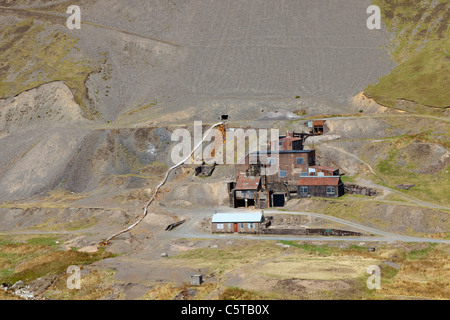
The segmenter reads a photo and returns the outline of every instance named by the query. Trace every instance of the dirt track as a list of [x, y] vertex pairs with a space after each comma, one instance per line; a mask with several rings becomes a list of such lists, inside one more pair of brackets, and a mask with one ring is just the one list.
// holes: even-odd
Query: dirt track
[[170, 232], [161, 235], [162, 239], [193, 238], [222, 239], [220, 238], [241, 239], [278, 240], [295, 240], [334, 241], [358, 241], [381, 242], [391, 242], [395, 241], [416, 242], [445, 243], [450, 245], [450, 240], [435, 239], [405, 236], [391, 233], [381, 230], [327, 215], [309, 212], [286, 211], [268, 210], [264, 210], [264, 214], [282, 214], [302, 215], [314, 217], [332, 221], [349, 227], [353, 230], [360, 230], [366, 233], [373, 234], [373, 237], [342, 237], [320, 236], [298, 237], [300, 236], [268, 236], [236, 235], [225, 235], [206, 233], [199, 228], [199, 222], [203, 219], [213, 214], [214, 210], [230, 212], [241, 212], [246, 210], [231, 209], [230, 208], [215, 208], [199, 210], [195, 210], [195, 214], [187, 210], [176, 211], [183, 216], [190, 218], [188, 222]]

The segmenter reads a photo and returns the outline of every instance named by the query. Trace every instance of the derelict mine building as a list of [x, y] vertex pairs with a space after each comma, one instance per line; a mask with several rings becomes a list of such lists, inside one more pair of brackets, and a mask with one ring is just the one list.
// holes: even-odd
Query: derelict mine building
[[270, 207], [283, 207], [289, 198], [296, 197], [303, 198], [312, 196], [325, 197], [338, 197], [344, 194], [344, 187], [339, 175], [339, 169], [316, 165], [316, 150], [304, 150], [303, 146], [305, 139], [311, 134], [288, 131], [285, 136], [280, 136], [278, 146], [271, 146], [271, 150], [264, 153], [269, 155], [276, 153], [278, 157], [278, 173], [271, 175], [262, 175], [261, 172], [266, 165], [260, 163], [250, 164], [250, 157], [262, 154], [258, 152], [246, 155], [244, 163], [235, 165], [235, 182], [228, 183], [229, 201], [229, 206], [233, 208], [244, 207], [253, 207], [258, 210]]
[[311, 196], [317, 197], [336, 198], [342, 196], [344, 193], [344, 186], [339, 176], [320, 177], [318, 176], [310, 176], [306, 177], [301, 177], [298, 182], [297, 198], [307, 198]]

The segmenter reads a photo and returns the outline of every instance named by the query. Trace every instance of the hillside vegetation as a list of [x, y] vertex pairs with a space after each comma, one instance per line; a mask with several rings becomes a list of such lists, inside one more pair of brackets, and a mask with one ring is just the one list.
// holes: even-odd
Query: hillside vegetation
[[381, 78], [378, 83], [369, 85], [365, 90], [365, 94], [384, 106], [396, 107], [398, 100], [412, 101], [421, 105], [445, 108], [450, 106], [450, 93], [448, 89], [450, 84], [450, 41], [448, 37], [448, 28], [450, 13], [450, 4], [445, 0], [434, 1], [430, 0], [415, 1], [405, 0], [394, 1], [382, 0], [376, 0], [372, 2], [381, 8], [383, 23], [387, 26], [388, 30], [395, 35], [395, 39], [386, 47], [392, 58], [398, 65], [391, 73]]
[[81, 106], [85, 117], [92, 118], [93, 114], [86, 106], [87, 92], [85, 82], [90, 73], [94, 71], [83, 58], [74, 51], [77, 40], [68, 35], [53, 29], [48, 25], [30, 18], [25, 20], [18, 20], [4, 28], [0, 32], [0, 98], [6, 98], [10, 96], [15, 96], [25, 91], [53, 81], [64, 81], [74, 94], [75, 101]]

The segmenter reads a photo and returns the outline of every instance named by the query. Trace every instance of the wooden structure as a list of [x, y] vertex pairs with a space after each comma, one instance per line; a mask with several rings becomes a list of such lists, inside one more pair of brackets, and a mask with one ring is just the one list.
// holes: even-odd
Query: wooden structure
[[[294, 185], [296, 185], [299, 177], [308, 175], [308, 168], [315, 165], [316, 157], [315, 150], [282, 150], [278, 151], [274, 151], [258, 152], [247, 155], [243, 164], [236, 165], [236, 175], [244, 175], [259, 174], [262, 168], [271, 166], [259, 163], [255, 165], [248, 164], [251, 156], [258, 158], [262, 156], [266, 156], [269, 158], [274, 158], [271, 165], [278, 165], [278, 172], [273, 175], [269, 175], [265, 176], [266, 182], [268, 184], [279, 182]], [[252, 165], [258, 167], [258, 169], [252, 169]], [[278, 160], [278, 163], [273, 162]]]
[[261, 182], [262, 178], [261, 176], [253, 176], [239, 175], [236, 184], [232, 183], [229, 183], [230, 207], [234, 208], [243, 207], [253, 207], [256, 209], [263, 209], [269, 207], [270, 205], [269, 193], [266, 189]]
[[324, 129], [326, 120], [311, 120], [307, 122], [308, 129], [309, 127], [310, 129], [310, 133], [314, 135], [321, 135], [324, 133]]
[[336, 198], [342, 196], [344, 193], [344, 186], [339, 176], [317, 177], [319, 176], [310, 176], [306, 177], [301, 177], [298, 182], [297, 198], [306, 198], [312, 196], [317, 197]]
[[166, 231], [170, 231], [180, 225], [184, 223], [185, 221], [186, 223], [186, 219], [179, 221], [175, 223], [173, 223], [167, 226], [165, 230]]
[[[304, 141], [307, 137], [316, 134], [322, 134], [325, 120], [310, 120], [311, 126], [319, 126], [310, 133], [298, 133], [288, 130], [284, 136], [279, 136], [279, 141], [271, 145], [271, 150], [250, 153], [246, 155], [243, 162], [235, 165], [235, 172], [236, 182], [229, 183], [229, 203], [231, 208], [246, 207], [253, 207], [257, 209], [263, 209], [269, 207], [283, 207], [289, 198], [296, 197], [302, 198], [311, 196], [326, 197], [338, 197], [344, 195], [344, 187], [340, 179], [339, 169], [330, 167], [316, 165], [316, 150], [303, 150]], [[273, 174], [264, 175], [265, 169], [272, 169], [275, 164], [278, 171]], [[333, 179], [305, 180], [303, 184], [299, 184], [302, 179], [307, 177], [318, 178], [331, 178]], [[264, 156], [269, 163], [263, 161]]]

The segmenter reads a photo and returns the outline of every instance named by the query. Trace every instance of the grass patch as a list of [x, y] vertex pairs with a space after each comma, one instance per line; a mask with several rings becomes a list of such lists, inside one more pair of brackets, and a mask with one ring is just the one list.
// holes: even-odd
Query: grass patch
[[283, 249], [267, 241], [257, 242], [247, 241], [243, 240], [238, 244], [232, 246], [228, 246], [224, 248], [203, 248], [195, 249], [183, 252], [174, 257], [169, 257], [169, 259], [180, 259], [186, 261], [192, 261], [197, 266], [202, 266], [210, 268], [211, 272], [222, 274], [239, 266], [261, 260], [267, 257], [271, 257], [283, 252]]
[[354, 176], [342, 175], [341, 177], [341, 181], [344, 183], [355, 183], [356, 181], [356, 176]]
[[139, 173], [142, 175], [151, 176], [149, 177], [159, 176], [161, 175], [168, 170], [168, 168], [164, 163], [157, 161], [154, 162], [150, 164], [148, 164], [144, 167], [141, 169]]
[[[424, 201], [438, 203], [444, 205], [450, 204], [448, 195], [450, 192], [450, 175], [447, 173], [450, 169], [450, 165], [439, 167], [440, 165], [436, 159], [430, 157], [430, 151], [435, 143], [447, 148], [446, 143], [442, 141], [437, 141], [433, 136], [429, 130], [418, 134], [411, 134], [394, 137], [381, 143], [369, 144], [364, 147], [363, 151], [368, 162], [375, 157], [375, 153], [384, 155], [375, 160], [372, 166], [377, 175], [382, 178], [385, 183], [381, 183], [395, 189], [397, 185], [408, 183], [416, 185], [408, 190], [398, 189], [401, 193], [415, 197]], [[428, 161], [434, 161], [433, 165]], [[422, 144], [417, 142], [425, 142]]]
[[366, 250], [367, 252], [367, 248], [362, 246], [354, 245], [352, 245], [348, 248], [351, 250], [360, 250], [365, 252]]
[[[367, 206], [367, 201], [355, 200], [361, 198], [354, 195], [345, 195], [337, 199], [333, 199], [319, 198], [313, 199], [311, 206], [308, 209], [308, 211], [315, 212], [321, 212], [321, 213], [352, 221], [357, 222], [364, 220], [364, 218], [361, 212], [366, 211], [365, 206]], [[364, 199], [369, 197], [363, 195]]]
[[380, 267], [380, 272], [382, 276], [381, 281], [382, 286], [383, 284], [384, 283], [390, 283], [395, 276], [399, 273], [399, 272], [400, 271], [395, 268], [385, 264], [381, 264]]
[[304, 244], [300, 244], [294, 241], [291, 241], [281, 240], [280, 243], [303, 249], [304, 250], [311, 254], [312, 253], [326, 256], [330, 256], [332, 253], [332, 249], [326, 245], [318, 245]]
[[122, 120], [127, 117], [139, 112], [147, 109], [158, 104], [158, 102], [155, 98], [152, 103], [146, 104], [138, 107], [123, 114], [123, 115], [119, 117], [118, 121]]
[[83, 265], [92, 263], [111, 256], [111, 254], [103, 252], [92, 254], [73, 251], [57, 251], [55, 252], [50, 252], [23, 262], [16, 268], [15, 272], [11, 274], [5, 279], [1, 279], [2, 282], [10, 283], [12, 284], [20, 280], [26, 282], [31, 281], [44, 276], [52, 274], [57, 275], [65, 272], [70, 265]]
[[395, 188], [396, 185], [404, 183], [406, 181], [414, 183], [414, 187], [408, 190], [398, 189], [401, 192], [426, 201], [434, 202], [445, 205], [449, 205], [448, 196], [450, 189], [449, 179], [445, 172], [449, 170], [450, 166], [447, 166], [440, 174], [434, 175], [428, 175], [416, 173], [394, 162], [396, 152], [391, 152], [394, 156], [380, 162], [376, 167], [376, 169], [383, 178], [387, 181], [389, 186]]
[[85, 84], [86, 79], [94, 70], [84, 61], [71, 57], [71, 53], [78, 41], [64, 33], [57, 31], [50, 34], [45, 33], [49, 26], [45, 23], [37, 23], [32, 19], [28, 19], [13, 25], [2, 27], [0, 34], [0, 98], [5, 98], [53, 81], [63, 81], [72, 91], [75, 100], [80, 106], [85, 117], [90, 119], [94, 117], [94, 112], [88, 108], [85, 102], [87, 95]]
[[0, 237], [0, 247], [4, 246], [4, 245], [12, 243], [11, 241], [6, 239], [6, 237]]
[[240, 288], [232, 287], [228, 287], [220, 294], [219, 299], [220, 300], [259, 300], [263, 298], [264, 297], [260, 294], [254, 291], [245, 290]]
[[305, 111], [307, 110], [302, 109], [294, 111], [294, 115], [295, 114], [302, 117], [306, 116], [307, 112]]
[[2, 279], [2, 282], [8, 282], [12, 284], [20, 280], [26, 282], [31, 281], [46, 275], [55, 274], [53, 275], [64, 273], [70, 265], [78, 265], [89, 264], [107, 257], [100, 254], [91, 254], [73, 251], [58, 251], [56, 252], [50, 252], [27, 261], [22, 262], [15, 272], [10, 275], [7, 279]]
[[[203, 248], [190, 250], [168, 259], [174, 259], [174, 262], [199, 267], [208, 267], [210, 271], [220, 278], [218, 283], [214, 283], [216, 290], [220, 292], [217, 298], [222, 300], [285, 299], [312, 298], [311, 294], [320, 299], [388, 299], [400, 297], [448, 298], [449, 271], [447, 267], [448, 263], [448, 248], [444, 245], [432, 245], [421, 243], [406, 243], [399, 245], [385, 244], [377, 246], [374, 252], [368, 251], [367, 247], [354, 244], [344, 247], [331, 245], [314, 245], [309, 243], [292, 241], [279, 241], [292, 247], [283, 248], [271, 241], [265, 242], [244, 240], [223, 247], [215, 248]], [[238, 284], [232, 287], [224, 286], [220, 279], [225, 278], [219, 275], [237, 269], [240, 275], [259, 275], [262, 282], [269, 278], [273, 281], [279, 281], [279, 285], [286, 289], [279, 291], [269, 291], [256, 284], [252, 286], [247, 283], [242, 287]], [[144, 298], [155, 299], [162, 297], [172, 299], [180, 293], [182, 287], [171, 284], [155, 286]], [[365, 284], [369, 276], [366, 272], [368, 265], [378, 265], [381, 270], [381, 290], [369, 290]], [[324, 289], [308, 293], [291, 291], [297, 288], [296, 279], [300, 284], [302, 280], [316, 281], [318, 286], [324, 285]], [[332, 281], [344, 281], [352, 286], [349, 290], [333, 289]], [[397, 263], [399, 268], [380, 262], [385, 260]], [[286, 287], [289, 283], [293, 287]], [[220, 267], [221, 272], [217, 273]]]
[[100, 300], [114, 293], [112, 286], [114, 282], [114, 276], [116, 272], [112, 270], [94, 269], [85, 274], [81, 278], [81, 290], [69, 290], [67, 287], [67, 280], [70, 275], [64, 273], [46, 293], [45, 291], [44, 297], [53, 300]]
[[7, 241], [3, 240], [0, 244], [0, 283], [6, 283], [13, 284], [20, 280], [26, 282], [34, 280], [43, 276], [64, 273], [70, 265], [78, 265], [89, 264], [102, 259], [113, 256], [112, 254], [103, 250], [93, 254], [74, 251], [60, 251], [56, 242], [56, 238], [50, 237], [35, 237], [22, 242]]
[[187, 283], [179, 284], [168, 282], [170, 283], [158, 284], [144, 294], [139, 300], [170, 300], [183, 298], [181, 299], [186, 300], [196, 300], [215, 299], [219, 296], [215, 293], [213, 298], [210, 297], [211, 293], [215, 291], [218, 292], [222, 289], [222, 285], [218, 283], [209, 283], [205, 282], [200, 286], [191, 286]]
[[423, 0], [419, 1], [401, 0], [394, 2], [387, 0], [374, 0], [373, 2], [381, 8], [384, 22], [390, 31], [396, 33], [395, 39], [387, 49], [398, 64], [391, 73], [383, 77], [375, 84], [369, 85], [364, 91], [365, 95], [383, 105], [394, 108], [399, 100], [409, 100], [425, 106], [430, 106], [444, 108], [449, 106], [450, 94], [448, 88], [450, 81], [450, 43], [448, 39], [448, 23], [450, 15], [448, 2], [444, 0], [436, 1], [435, 6], [431, 6], [432, 0]]
[[336, 198], [337, 201], [335, 202], [342, 202], [351, 201], [357, 199], [366, 199], [366, 200], [371, 198], [370, 196], [358, 194], [344, 194], [344, 195], [338, 198]]
[[449, 107], [450, 95], [448, 88], [450, 81], [450, 55], [445, 54], [445, 51], [450, 52], [450, 45], [445, 45], [436, 41], [427, 44], [424, 49], [419, 52], [411, 59], [400, 64], [389, 74], [381, 78], [378, 83], [368, 86], [365, 90], [365, 94], [368, 98], [372, 98], [380, 104], [389, 107], [395, 107], [399, 100], [407, 100], [415, 102], [422, 105], [444, 108]]
[[73, 231], [85, 229], [95, 226], [98, 222], [98, 219], [95, 217], [90, 217], [86, 218], [70, 222], [66, 224], [65, 229], [69, 231]]
[[408, 253], [407, 258], [411, 260], [418, 260], [426, 258], [429, 254], [432, 249], [436, 247], [437, 244], [433, 244], [433, 243], [426, 248], [419, 250], [413, 250]]
[[[448, 268], [448, 252], [443, 245], [432, 244], [424, 248], [413, 250], [409, 252], [404, 260], [400, 261], [401, 267], [397, 272], [390, 270], [382, 269], [382, 291], [379, 293], [383, 296], [405, 296], [417, 298], [442, 299], [450, 299], [450, 293], [448, 289], [450, 286], [450, 271]], [[387, 281], [383, 281], [383, 277], [387, 277]]]
[[48, 246], [50, 247], [59, 245], [58, 244], [57, 242], [57, 238], [53, 237], [36, 237], [38, 238], [33, 238], [26, 240], [27, 243], [31, 245]]
[[144, 300], [170, 300], [174, 299], [176, 295], [180, 293], [183, 290], [177, 284], [173, 283], [165, 283], [163, 284], [157, 285], [147, 292], [145, 294], [141, 299]]

